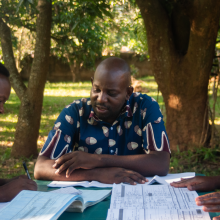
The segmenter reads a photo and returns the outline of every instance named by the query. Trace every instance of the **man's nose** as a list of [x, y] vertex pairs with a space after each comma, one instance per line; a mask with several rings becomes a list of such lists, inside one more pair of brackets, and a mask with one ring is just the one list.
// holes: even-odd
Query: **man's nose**
[[98, 102], [103, 103], [107, 101], [107, 97], [105, 93], [101, 92], [100, 92], [97, 99]]

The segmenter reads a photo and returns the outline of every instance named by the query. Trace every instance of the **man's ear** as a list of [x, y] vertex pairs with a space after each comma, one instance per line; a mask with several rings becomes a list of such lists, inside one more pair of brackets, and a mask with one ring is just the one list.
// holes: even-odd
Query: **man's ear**
[[93, 86], [93, 79], [94, 81], [93, 77], [91, 77], [91, 82]]
[[133, 87], [131, 86], [130, 85], [127, 89], [126, 100], [130, 100], [129, 99], [133, 92]]

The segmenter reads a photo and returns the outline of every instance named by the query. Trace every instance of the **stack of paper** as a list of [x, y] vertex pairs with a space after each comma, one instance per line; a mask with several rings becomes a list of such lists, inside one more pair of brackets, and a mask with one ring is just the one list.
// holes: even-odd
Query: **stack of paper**
[[194, 191], [190, 191], [186, 188], [175, 188], [168, 185], [138, 185], [134, 186], [121, 184], [118, 184], [113, 186], [110, 209], [109, 208], [108, 213], [107, 220], [133, 220], [131, 219], [148, 220], [154, 219], [161, 220], [210, 220], [209, 214], [204, 212], [201, 207], [198, 207], [195, 202], [195, 198], [199, 195]]
[[[48, 183], [48, 187], [65, 187], [76, 186], [89, 187], [108, 188], [108, 187], [112, 188], [113, 186], [113, 184], [109, 184], [101, 183], [97, 181], [90, 181], [92, 182], [86, 181], [80, 181], [76, 182], [72, 181], [52, 181], [49, 185]], [[185, 173], [173, 174], [169, 174], [165, 176], [161, 177], [157, 176], [151, 177], [146, 177], [149, 181], [144, 184], [149, 185], [150, 185], [156, 182], [162, 184], [167, 185], [172, 182], [177, 181], [178, 181], [182, 178], [191, 178], [195, 176], [195, 173], [193, 172], [187, 172]]]

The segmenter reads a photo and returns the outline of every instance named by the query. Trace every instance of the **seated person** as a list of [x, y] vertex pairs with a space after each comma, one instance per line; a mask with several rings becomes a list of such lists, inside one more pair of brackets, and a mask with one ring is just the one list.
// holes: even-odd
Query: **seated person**
[[[10, 179], [0, 179], [0, 202], [7, 202], [11, 200], [22, 190], [37, 190], [37, 184], [33, 181], [29, 179], [24, 175], [23, 175]], [[11, 86], [9, 80], [9, 74], [8, 70], [4, 67], [4, 65], [0, 63], [0, 113], [4, 114], [4, 104], [8, 99], [10, 94], [11, 88]]]
[[[176, 187], [187, 187], [190, 191], [194, 190], [199, 191], [213, 191], [216, 189], [220, 189], [220, 176], [209, 177], [201, 176], [196, 176], [196, 177], [185, 179], [182, 178], [181, 181], [171, 183], [170, 185]], [[215, 193], [210, 193], [205, 195], [199, 196], [196, 199], [196, 204], [199, 206], [203, 206], [203, 210], [206, 212], [220, 212], [220, 192], [213, 192]], [[219, 220], [220, 216], [213, 218], [213, 220]]]
[[161, 175], [162, 176], [167, 174], [169, 168], [170, 154], [169, 144], [163, 121], [159, 106], [155, 100], [149, 96], [138, 93], [133, 93], [133, 89], [131, 85], [130, 69], [127, 63], [123, 59], [112, 57], [101, 62], [95, 71], [94, 78], [91, 79], [92, 85], [90, 98], [84, 98], [75, 101], [64, 109], [56, 121], [52, 131], [50, 131], [48, 138], [38, 157], [35, 168], [35, 178], [45, 180], [84, 181], [90, 181], [95, 180], [104, 183], [116, 183], [127, 182], [131, 184], [144, 183], [147, 181], [145, 176]]

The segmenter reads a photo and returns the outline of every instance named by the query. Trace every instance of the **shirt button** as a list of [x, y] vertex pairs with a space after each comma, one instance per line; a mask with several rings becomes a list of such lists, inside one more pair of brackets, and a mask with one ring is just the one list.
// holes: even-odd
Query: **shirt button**
[[111, 130], [113, 130], [113, 127], [111, 127]]

